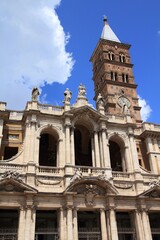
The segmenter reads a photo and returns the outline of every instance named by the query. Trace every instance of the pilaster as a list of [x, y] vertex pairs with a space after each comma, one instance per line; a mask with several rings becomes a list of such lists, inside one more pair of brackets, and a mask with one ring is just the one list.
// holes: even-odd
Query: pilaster
[[100, 214], [101, 226], [101, 230], [102, 240], [108, 240], [107, 232], [106, 221], [105, 209], [100, 209]]
[[100, 157], [99, 146], [98, 137], [98, 133], [96, 130], [94, 133], [94, 141], [95, 153], [96, 167], [100, 167]]

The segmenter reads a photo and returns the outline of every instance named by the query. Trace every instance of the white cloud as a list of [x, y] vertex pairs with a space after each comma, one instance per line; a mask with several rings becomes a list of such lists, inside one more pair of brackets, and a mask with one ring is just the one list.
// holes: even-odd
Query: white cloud
[[149, 118], [152, 111], [151, 107], [149, 106], [145, 99], [143, 99], [139, 96], [138, 95], [139, 99], [139, 105], [141, 108], [141, 116], [143, 121], [147, 121], [148, 117]]
[[35, 86], [42, 87], [46, 84], [44, 83], [51, 84], [54, 82], [65, 83], [71, 74], [72, 69], [74, 62], [71, 53], [68, 53], [65, 48], [70, 36], [65, 34], [55, 10], [55, 8], [59, 5], [61, 0], [40, 0], [36, 1], [30, 0], [16, 0], [12, 1], [8, 0], [1, 0], [0, 3], [0, 61], [0, 77], [1, 81], [0, 94], [0, 101], [7, 101], [7, 108], [14, 108], [23, 109], [27, 100], [30, 100], [31, 88]]

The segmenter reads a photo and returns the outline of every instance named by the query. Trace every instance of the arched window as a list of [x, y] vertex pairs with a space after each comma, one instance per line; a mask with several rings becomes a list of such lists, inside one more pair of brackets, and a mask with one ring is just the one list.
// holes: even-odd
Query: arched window
[[88, 166], [92, 166], [91, 146], [91, 142], [90, 133], [88, 129], [84, 126], [80, 125], [76, 125], [74, 133], [75, 149], [75, 165]]
[[55, 136], [48, 133], [45, 133], [41, 134], [40, 140], [39, 157], [39, 165], [42, 166], [49, 166], [56, 167], [57, 165], [57, 138]]
[[109, 51], [108, 54], [108, 59], [114, 61], [115, 59], [114, 53], [111, 51]]
[[121, 150], [119, 145], [115, 142], [113, 141], [109, 141], [109, 144], [110, 158], [112, 171], [123, 171], [122, 162]]
[[123, 53], [121, 53], [120, 52], [119, 57], [120, 62], [124, 63], [125, 61], [125, 57]]

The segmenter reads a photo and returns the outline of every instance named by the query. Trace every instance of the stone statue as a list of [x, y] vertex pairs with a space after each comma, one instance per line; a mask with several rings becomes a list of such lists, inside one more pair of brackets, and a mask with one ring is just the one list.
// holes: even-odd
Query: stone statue
[[67, 103], [65, 102], [70, 103], [70, 101], [72, 97], [72, 92], [67, 88], [64, 93], [64, 103]]
[[73, 182], [81, 180], [83, 178], [82, 173], [83, 172], [79, 169], [76, 169], [75, 172], [74, 176], [71, 178], [70, 183], [74, 183]]
[[40, 94], [38, 88], [33, 88], [32, 91], [32, 101], [38, 101], [38, 97]]
[[85, 85], [84, 87], [81, 83], [79, 86], [79, 89], [78, 96], [85, 96], [86, 94], [86, 90]]
[[99, 106], [104, 107], [104, 99], [101, 94], [102, 93], [99, 93], [97, 99], [97, 101], [96, 101]]

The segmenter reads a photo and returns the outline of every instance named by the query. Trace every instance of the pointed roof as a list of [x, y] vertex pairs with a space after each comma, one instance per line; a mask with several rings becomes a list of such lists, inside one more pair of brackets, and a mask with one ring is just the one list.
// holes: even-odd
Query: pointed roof
[[104, 26], [102, 31], [101, 38], [102, 39], [113, 41], [121, 43], [120, 42], [120, 41], [113, 31], [110, 27], [107, 20], [106, 16], [104, 16]]

